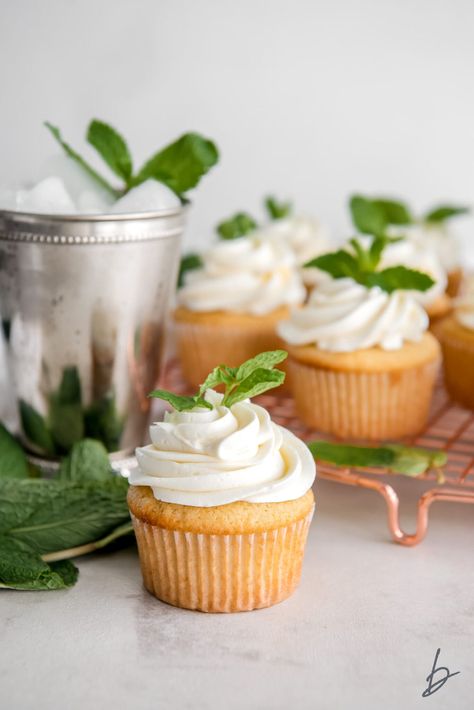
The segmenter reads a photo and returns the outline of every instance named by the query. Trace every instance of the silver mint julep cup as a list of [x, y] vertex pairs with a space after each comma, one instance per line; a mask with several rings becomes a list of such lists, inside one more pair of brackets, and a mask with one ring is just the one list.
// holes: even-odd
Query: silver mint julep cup
[[22, 439], [31, 453], [54, 459], [68, 452], [73, 443], [87, 436], [100, 439], [116, 459], [126, 456], [145, 440], [150, 406], [147, 395], [156, 385], [159, 378], [166, 318], [176, 279], [186, 207], [151, 213], [67, 217], [0, 211], [0, 308], [10, 377], [18, 407]]

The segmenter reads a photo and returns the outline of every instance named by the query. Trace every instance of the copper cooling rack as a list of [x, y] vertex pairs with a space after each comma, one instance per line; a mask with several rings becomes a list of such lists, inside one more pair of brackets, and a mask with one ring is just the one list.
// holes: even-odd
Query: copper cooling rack
[[[437, 472], [429, 471], [416, 479], [436, 483], [418, 498], [416, 530], [413, 534], [407, 534], [401, 529], [399, 517], [399, 497], [392, 485], [380, 480], [380, 476], [387, 473], [381, 469], [360, 469], [340, 468], [321, 463], [318, 464], [318, 476], [342, 484], [371, 489], [381, 494], [387, 505], [388, 525], [393, 541], [406, 546], [414, 546], [423, 540], [427, 532], [429, 510], [432, 503], [439, 501], [474, 503], [474, 413], [451, 402], [440, 380], [435, 392], [427, 427], [420, 435], [405, 442], [411, 445], [446, 451], [448, 460], [444, 470], [444, 484], [437, 484]], [[284, 393], [263, 395], [258, 398], [259, 403], [270, 411], [274, 421], [288, 428], [303, 440], [328, 439], [327, 435], [306, 427], [297, 417], [292, 398]], [[190, 391], [182, 379], [178, 364], [172, 360], [167, 366], [164, 378], [166, 388], [183, 394]]]

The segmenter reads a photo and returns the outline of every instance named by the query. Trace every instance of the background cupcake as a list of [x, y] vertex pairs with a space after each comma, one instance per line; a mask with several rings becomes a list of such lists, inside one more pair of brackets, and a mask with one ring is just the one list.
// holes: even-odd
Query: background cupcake
[[255, 228], [255, 222], [245, 214], [240, 214], [218, 226], [221, 239], [201, 256], [198, 268], [185, 272], [178, 294], [178, 306], [174, 314], [178, 351], [184, 376], [189, 383], [196, 386], [202, 383], [207, 373], [220, 363], [225, 362], [232, 366], [255, 355], [259, 352], [276, 348], [281, 344], [276, 331], [276, 323], [288, 316], [290, 307], [301, 305], [305, 297], [305, 291], [297, 269], [294, 254], [282, 241], [263, 238]]
[[399, 266], [376, 271], [383, 256], [384, 239], [376, 239], [368, 250], [359, 242], [353, 239], [352, 246], [355, 254], [343, 249], [317, 258], [310, 264], [328, 273], [330, 278], [312, 292], [308, 304], [279, 325], [278, 331], [286, 343], [290, 354], [289, 370], [298, 413], [307, 425], [342, 437], [376, 439], [401, 437], [417, 433], [425, 425], [440, 359], [440, 348], [435, 338], [427, 332], [428, 315], [410, 293], [414, 290], [426, 291], [434, 283], [428, 275]]
[[[280, 352], [264, 353], [233, 372], [224, 366], [219, 372], [213, 372], [196, 397], [181, 397], [159, 390], [152, 394], [172, 403], [173, 411], [165, 414], [164, 421], [151, 426], [152, 445], [137, 449], [139, 468], [131, 473], [128, 500], [136, 534], [145, 587], [162, 601], [186, 608], [218, 612], [243, 611], [275, 604], [291, 594], [299, 581], [305, 542], [314, 507], [311, 487], [315, 477], [315, 464], [308, 448], [289, 431], [272, 423], [269, 412], [247, 399], [283, 382], [284, 373], [273, 369], [287, 354]], [[219, 394], [206, 387], [226, 383], [225, 394]]]
[[441, 326], [439, 334], [442, 346], [445, 381], [448, 392], [453, 399], [469, 408], [474, 409], [474, 282], [471, 278], [465, 294], [456, 300], [454, 314], [446, 319]]

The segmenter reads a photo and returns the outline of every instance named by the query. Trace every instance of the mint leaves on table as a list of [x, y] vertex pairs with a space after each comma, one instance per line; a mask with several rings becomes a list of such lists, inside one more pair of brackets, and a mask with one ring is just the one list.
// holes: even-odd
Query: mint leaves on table
[[244, 212], [234, 214], [231, 218], [221, 222], [217, 225], [216, 230], [220, 238], [226, 240], [232, 240], [244, 236], [258, 228], [257, 223], [252, 216]]
[[264, 203], [267, 213], [271, 220], [275, 220], [284, 218], [288, 216], [292, 213], [293, 207], [292, 203], [289, 201], [283, 202], [279, 201], [273, 196], [269, 196], [265, 198]]
[[197, 407], [212, 409], [213, 405], [205, 400], [205, 394], [207, 390], [220, 386], [224, 386], [224, 394], [221, 405], [229, 407], [245, 399], [252, 398], [280, 385], [284, 382], [285, 372], [273, 368], [287, 358], [287, 352], [283, 350], [277, 350], [262, 353], [246, 361], [238, 367], [231, 367], [224, 365], [216, 366], [213, 371], [209, 374], [196, 395], [190, 396], [177, 395], [164, 390], [155, 390], [148, 396], [166, 400], [176, 411], [188, 411]]
[[470, 211], [469, 207], [463, 206], [442, 205], [432, 209], [422, 217], [423, 222], [432, 223], [441, 223], [453, 217], [469, 213]]
[[52, 479], [33, 479], [28, 477], [28, 466], [25, 454], [8, 432], [2, 427], [0, 431], [0, 587], [29, 590], [62, 589], [73, 585], [77, 579], [77, 570], [68, 558], [96, 550], [131, 532], [132, 528], [126, 501], [127, 481], [112, 472], [106, 450], [99, 441], [84, 440], [75, 444], [69, 456], [63, 460], [56, 476]]
[[87, 141], [99, 154], [108, 166], [122, 181], [122, 185], [117, 188], [112, 185], [67, 143], [63, 139], [59, 129], [46, 121], [45, 125], [67, 154], [99, 185], [117, 199], [134, 187], [149, 179], [154, 179], [166, 185], [184, 201], [186, 192], [195, 187], [203, 176], [218, 162], [219, 155], [218, 150], [214, 143], [197, 133], [186, 133], [175, 141], [156, 153], [134, 174], [131, 155], [126, 141], [120, 133], [105, 122], [94, 119], [89, 124], [86, 135]]
[[191, 253], [184, 255], [181, 259], [178, 277], [178, 288], [181, 288], [184, 284], [186, 274], [190, 271], [195, 270], [202, 267], [203, 263], [201, 258], [199, 254], [195, 253]]
[[307, 445], [316, 459], [339, 466], [358, 468], [383, 468], [389, 472], [402, 474], [410, 476], [418, 476], [433, 468], [438, 470], [438, 481], [443, 483], [444, 479], [441, 469], [446, 464], [447, 456], [444, 451], [434, 451], [421, 448], [390, 444], [382, 447], [368, 447], [319, 441], [314, 441]]
[[434, 284], [434, 280], [428, 275], [419, 271], [400, 266], [396, 266], [377, 271], [384, 249], [391, 239], [383, 236], [373, 237], [370, 247], [366, 248], [356, 238], [349, 241], [355, 253], [344, 249], [321, 255], [306, 263], [304, 267], [315, 267], [330, 274], [333, 278], [338, 279], [348, 277], [367, 288], [378, 287], [387, 293], [391, 293], [396, 290], [413, 290], [426, 291]]

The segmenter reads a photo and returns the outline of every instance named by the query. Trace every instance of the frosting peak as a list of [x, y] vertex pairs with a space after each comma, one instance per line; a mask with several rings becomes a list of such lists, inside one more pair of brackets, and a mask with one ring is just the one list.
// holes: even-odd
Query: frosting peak
[[150, 429], [152, 444], [136, 450], [139, 467], [130, 474], [130, 483], [134, 485], [149, 485], [158, 500], [191, 506], [208, 507], [239, 501], [259, 502], [278, 502], [296, 499], [306, 493], [312, 485], [315, 475], [315, 464], [309, 449], [289, 431], [273, 423], [267, 410], [247, 400], [225, 408], [221, 403], [222, 395], [209, 389], [205, 398], [215, 405], [212, 410], [198, 408], [183, 412], [174, 411], [166, 413], [163, 422], [153, 424]]
[[424, 310], [407, 291], [395, 291], [389, 294], [376, 287], [368, 289], [349, 278], [328, 280], [313, 291], [306, 306], [294, 312], [289, 320], [280, 323], [277, 329], [282, 338], [292, 345], [317, 345], [320, 349], [337, 352], [348, 352], [378, 346], [385, 350], [395, 350], [401, 348], [405, 341], [419, 341], [430, 323]]

